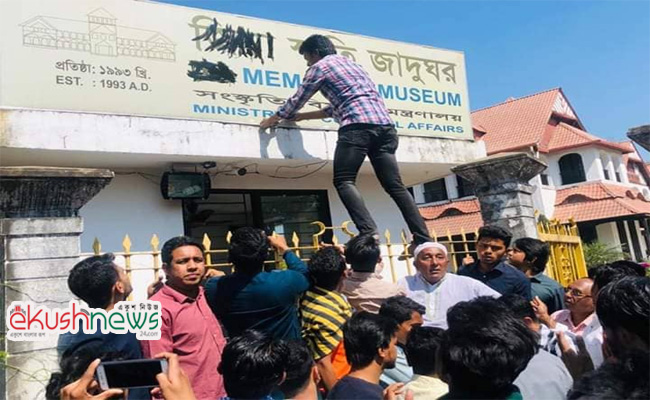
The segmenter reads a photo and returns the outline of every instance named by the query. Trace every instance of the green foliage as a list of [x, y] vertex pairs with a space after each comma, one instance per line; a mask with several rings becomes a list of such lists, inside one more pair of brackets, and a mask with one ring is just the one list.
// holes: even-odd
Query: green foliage
[[538, 223], [542, 223], [547, 224], [550, 222], [548, 218], [543, 214], [539, 214], [537, 221]]
[[590, 269], [600, 265], [610, 263], [619, 260], [628, 258], [627, 254], [619, 250], [617, 246], [609, 246], [606, 244], [599, 242], [595, 242], [589, 243], [583, 245], [585, 260], [588, 269]]

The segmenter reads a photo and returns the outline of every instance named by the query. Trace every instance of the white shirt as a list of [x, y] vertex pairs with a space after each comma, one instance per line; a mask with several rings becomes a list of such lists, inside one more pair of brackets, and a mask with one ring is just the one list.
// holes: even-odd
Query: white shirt
[[525, 369], [524, 369], [513, 383], [519, 388], [523, 398], [528, 400], [564, 399], [573, 385], [573, 380], [569, 372], [560, 358], [550, 354], [544, 350], [540, 349], [532, 358]]
[[[589, 354], [595, 369], [599, 367], [604, 361], [604, 356], [602, 350], [604, 340], [603, 335], [603, 329], [595, 313], [588, 317], [589, 320], [580, 324], [580, 331], [572, 334], [572, 327], [566, 324], [556, 320], [556, 326], [555, 331], [564, 331], [566, 336], [573, 342], [572, 345], [575, 351], [578, 351], [574, 336], [582, 336], [587, 350]], [[559, 314], [559, 311], [553, 314], [554, 315]], [[568, 310], [561, 310], [568, 312]]]
[[398, 285], [406, 291], [406, 296], [422, 305], [426, 308], [426, 313], [423, 317], [424, 321], [424, 326], [432, 326], [447, 329], [447, 310], [456, 304], [463, 301], [468, 301], [481, 296], [500, 297], [500, 294], [486, 285], [479, 281], [469, 277], [448, 273], [439, 281], [433, 285], [426, 281], [419, 272], [414, 275], [405, 277], [399, 280]]

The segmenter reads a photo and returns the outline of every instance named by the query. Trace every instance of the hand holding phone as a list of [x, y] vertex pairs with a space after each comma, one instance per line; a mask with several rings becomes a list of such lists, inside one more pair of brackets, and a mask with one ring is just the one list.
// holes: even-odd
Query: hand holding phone
[[158, 374], [157, 379], [159, 384], [159, 388], [155, 388], [152, 392], [152, 395], [161, 394], [165, 400], [196, 400], [189, 379], [182, 369], [179, 364], [178, 355], [171, 353], [162, 353], [155, 356], [157, 358], [163, 358], [167, 359], [169, 365], [167, 374]]
[[101, 362], [97, 368], [96, 375], [100, 386], [103, 390], [107, 390], [111, 388], [133, 388], [154, 387], [159, 385], [155, 375], [167, 372], [168, 364], [166, 359], [139, 359], [135, 360], [113, 361]]
[[94, 377], [97, 368], [100, 363], [100, 359], [95, 359], [88, 367], [80, 379], [62, 388], [60, 394], [60, 398], [63, 400], [87, 400], [91, 399], [100, 400], [108, 399], [123, 394], [123, 390], [117, 389], [113, 389], [107, 390], [94, 396], [91, 394], [93, 385], [96, 391], [96, 384]]

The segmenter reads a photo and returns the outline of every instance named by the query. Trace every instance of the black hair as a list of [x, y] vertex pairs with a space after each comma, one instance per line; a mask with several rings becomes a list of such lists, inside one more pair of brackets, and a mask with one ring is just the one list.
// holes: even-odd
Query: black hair
[[515, 240], [513, 246], [522, 251], [525, 255], [525, 260], [533, 263], [531, 268], [533, 273], [536, 274], [542, 273], [545, 269], [549, 256], [550, 248], [548, 244], [540, 240], [532, 238], [526, 237]]
[[284, 394], [284, 398], [289, 399], [293, 398], [307, 387], [312, 376], [312, 370], [314, 365], [314, 361], [308, 348], [303, 341], [296, 340], [288, 343], [288, 354], [285, 367], [286, 377], [284, 381], [280, 386], [280, 390]]
[[538, 322], [539, 320], [535, 313], [533, 308], [529, 300], [520, 295], [516, 294], [507, 294], [509, 295], [504, 295], [498, 298], [498, 301], [510, 309], [514, 316], [522, 321], [526, 317], [530, 317], [533, 321]]
[[263, 269], [264, 263], [268, 256], [269, 249], [268, 240], [266, 234], [261, 230], [250, 227], [243, 227], [236, 230], [231, 238], [228, 255], [229, 261], [234, 264], [236, 271], [250, 274], [254, 274], [259, 272]]
[[353, 270], [359, 272], [374, 272], [381, 254], [378, 240], [371, 234], [359, 234], [347, 242], [345, 252], [345, 258], [347, 263], [350, 264]]
[[636, 335], [648, 345], [650, 338], [650, 278], [646, 277], [624, 277], [605, 286], [599, 293], [596, 308], [597, 315], [604, 328], [609, 328], [614, 330], [622, 328]]
[[299, 54], [303, 55], [307, 53], [308, 54], [323, 57], [337, 53], [334, 45], [330, 39], [322, 35], [315, 34], [310, 36], [302, 42], [299, 48]]
[[203, 245], [195, 240], [189, 237], [185, 236], [178, 236], [170, 239], [165, 242], [162, 248], [161, 253], [161, 259], [163, 264], [170, 267], [173, 260], [172, 254], [174, 250], [180, 247], [187, 246], [192, 246], [197, 247], [204, 255], [205, 250]]
[[473, 394], [482, 398], [491, 398], [509, 393], [512, 383], [525, 368], [538, 349], [538, 340], [532, 331], [506, 307], [496, 299], [489, 297], [479, 297], [473, 300], [458, 303], [448, 310], [447, 319], [449, 328], [445, 334], [441, 350], [443, 374], [449, 377], [451, 387], [471, 390]]
[[346, 268], [345, 260], [338, 250], [333, 247], [327, 247], [320, 250], [313, 254], [308, 265], [309, 274], [313, 284], [327, 290], [334, 290], [339, 282]]
[[509, 231], [501, 227], [494, 225], [490, 226], [484, 226], [479, 228], [477, 241], [479, 241], [483, 238], [499, 239], [503, 241], [506, 247], [510, 246], [512, 235]]
[[128, 359], [124, 353], [115, 351], [107, 350], [104, 342], [98, 342], [90, 345], [80, 347], [71, 353], [66, 352], [62, 357], [59, 364], [59, 372], [52, 373], [45, 389], [45, 396], [47, 400], [60, 400], [60, 391], [66, 386], [81, 378], [90, 364], [99, 357], [102, 361], [116, 361]]
[[254, 330], [247, 330], [241, 336], [237, 336], [226, 344], [221, 357], [221, 361], [218, 367], [218, 372], [222, 374], [226, 391], [230, 398], [245, 399], [263, 398], [268, 395], [281, 383], [287, 360], [289, 349], [286, 342], [273, 339], [269, 334]]
[[436, 361], [444, 333], [443, 329], [432, 327], [414, 326], [408, 336], [405, 348], [406, 357], [409, 365], [413, 367], [414, 374], [433, 376], [436, 371]]
[[617, 399], [646, 400], [650, 397], [650, 386], [648, 376], [648, 372], [650, 368], [650, 353], [641, 351], [626, 354], [617, 362], [606, 362], [596, 370], [583, 376], [580, 380], [576, 381], [572, 390], [568, 393], [567, 400], [587, 399], [594, 400]]
[[377, 314], [373, 314], [366, 311], [360, 311], [352, 316], [343, 326], [344, 346], [348, 363], [355, 369], [366, 367], [378, 356], [378, 350], [388, 348], [392, 339], [395, 335], [397, 326], [393, 320]]
[[617, 261], [610, 264], [605, 264], [595, 268], [593, 279], [595, 284], [599, 290], [603, 289], [609, 283], [627, 276], [638, 276], [642, 277], [645, 276], [645, 270], [643, 267], [636, 263], [629, 261], [621, 260], [623, 261]]
[[426, 308], [413, 300], [403, 295], [397, 295], [385, 299], [380, 308], [379, 314], [395, 321], [398, 325], [411, 319], [414, 311], [422, 315], [426, 314]]
[[87, 303], [90, 308], [104, 308], [108, 306], [112, 298], [112, 288], [119, 279], [119, 275], [114, 262], [115, 256], [111, 253], [98, 256], [93, 256], [79, 262], [72, 268], [68, 277], [68, 287], [72, 293]]

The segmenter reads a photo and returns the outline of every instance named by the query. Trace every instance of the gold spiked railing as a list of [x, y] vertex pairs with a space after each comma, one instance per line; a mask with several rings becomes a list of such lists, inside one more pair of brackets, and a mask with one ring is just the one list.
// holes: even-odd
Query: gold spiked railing
[[[571, 219], [567, 224], [557, 221], [541, 222], [537, 224], [539, 238], [549, 243], [551, 251], [546, 274], [566, 286], [577, 278], [587, 276], [587, 271], [577, 226]], [[161, 266], [160, 253], [160, 241], [157, 235], [153, 235], [149, 243], [151, 251], [132, 251], [132, 241], [127, 233], [122, 242], [122, 251], [113, 253], [118, 257], [123, 257], [123, 264], [129, 277], [134, 270], [153, 270], [153, 280], [158, 279]], [[395, 282], [402, 276], [414, 274], [414, 270], [408, 248], [411, 240], [403, 230], [399, 233], [399, 241], [393, 242], [394, 237], [389, 230], [386, 230], [380, 243], [385, 249], [383, 258], [388, 261], [391, 279]], [[443, 235], [431, 229], [430, 236], [446, 246], [449, 252], [451, 271], [456, 273], [465, 260], [477, 259], [475, 243], [478, 235], [477, 230], [466, 232], [462, 228], [459, 234], [454, 235], [448, 230]], [[331, 231], [333, 244], [342, 243], [336, 233], [344, 235], [343, 243], [355, 235], [349, 228], [350, 221], [345, 221], [339, 226], [329, 227], [319, 221], [311, 223], [317, 230], [312, 236], [311, 243], [301, 243], [299, 235], [294, 231], [287, 239], [291, 249], [304, 260], [308, 260], [308, 255], [317, 250], [323, 236], [327, 231]], [[229, 272], [233, 265], [227, 262], [213, 262], [214, 258], [225, 259], [228, 250], [224, 248], [212, 249], [212, 239], [205, 233], [201, 241], [205, 249], [207, 267]], [[265, 262], [271, 268], [285, 269], [284, 260], [274, 251], [271, 258]], [[151, 263], [144, 266], [133, 267], [132, 259], [137, 256], [151, 257]], [[100, 241], [96, 238], [93, 244], [93, 253], [85, 253], [80, 256], [101, 255], [102, 249]], [[228, 232], [225, 237], [226, 243], [230, 243], [232, 233]]]
[[[147, 251], [132, 251], [132, 243], [128, 234], [123, 237], [121, 251], [112, 252], [118, 259], [118, 264], [123, 265], [129, 277], [133, 271], [144, 270], [153, 270], [153, 280], [158, 279], [161, 266], [160, 251], [160, 241], [157, 235], [153, 235], [149, 242], [151, 250]], [[348, 227], [351, 221], [345, 221], [339, 226], [333, 226], [329, 227], [318, 220], [312, 223], [317, 231], [311, 237], [311, 243], [301, 243], [299, 234], [294, 232], [286, 238], [291, 249], [303, 260], [307, 260], [309, 255], [319, 248], [323, 235], [328, 231], [332, 233], [332, 243], [336, 245], [345, 242], [355, 235]], [[407, 249], [410, 241], [404, 231], [400, 232], [400, 242], [392, 242], [390, 233], [387, 229], [384, 234], [384, 244], [387, 251], [383, 256], [388, 259], [392, 280], [395, 281], [405, 274], [397, 271], [406, 259], [406, 273], [410, 275], [413, 271], [411, 264], [408, 260], [410, 256]], [[204, 233], [201, 242], [205, 249], [206, 263], [207, 267], [225, 272], [229, 272], [233, 265], [227, 262], [214, 262], [215, 258], [223, 260], [228, 252], [227, 248], [212, 248], [213, 239]], [[276, 252], [272, 252], [270, 259], [264, 262], [271, 268], [286, 269], [283, 259]], [[102, 254], [102, 247], [99, 239], [95, 238], [92, 248], [94, 252], [81, 254], [82, 257]], [[143, 267], [142, 257], [151, 257], [151, 264], [145, 262]], [[225, 237], [226, 243], [230, 243], [232, 232], [228, 232]], [[138, 266], [133, 266], [132, 259], [139, 256]], [[119, 262], [119, 258], [124, 259], [123, 263]], [[338, 235], [342, 235], [341, 240]]]

